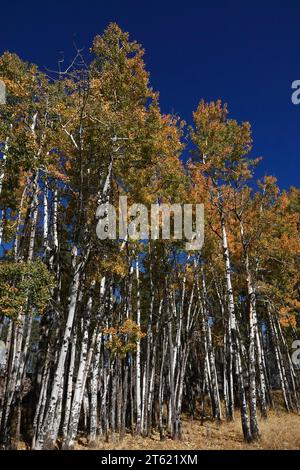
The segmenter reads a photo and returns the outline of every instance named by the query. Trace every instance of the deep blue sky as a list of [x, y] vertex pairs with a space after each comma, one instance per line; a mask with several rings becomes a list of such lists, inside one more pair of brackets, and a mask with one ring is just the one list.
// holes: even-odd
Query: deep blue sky
[[213, 100], [220, 98], [228, 103], [231, 116], [239, 120], [250, 120], [253, 130], [255, 155], [265, 157], [258, 174], [271, 173], [277, 176], [281, 187], [300, 186], [300, 105], [296, 106], [291, 103], [291, 82], [300, 78], [300, 1], [294, 0], [239, 0], [206, 0], [151, 0], [128, 0], [18, 1], [0, 2], [0, 54], [5, 50], [18, 53], [22, 58], [42, 66], [54, 67], [59, 57], [59, 51], [65, 51], [65, 57], [71, 57], [74, 38], [79, 47], [89, 48], [94, 35], [101, 32], [109, 22], [115, 21], [146, 49], [145, 59], [151, 75], [152, 86], [160, 92], [161, 105], [164, 112], [174, 111], [187, 121], [191, 123], [191, 115], [200, 99]]

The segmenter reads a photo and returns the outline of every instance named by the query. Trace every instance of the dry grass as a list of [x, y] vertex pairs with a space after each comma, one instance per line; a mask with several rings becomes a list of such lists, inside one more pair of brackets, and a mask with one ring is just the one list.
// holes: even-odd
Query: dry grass
[[[168, 439], [160, 442], [158, 434], [153, 434], [152, 438], [143, 438], [127, 434], [123, 440], [108, 443], [99, 441], [96, 449], [111, 450], [136, 450], [140, 449], [151, 450], [230, 450], [228, 449], [240, 450], [263, 449], [300, 450], [300, 416], [295, 414], [289, 414], [281, 410], [279, 411], [270, 411], [269, 416], [267, 420], [260, 420], [260, 426], [262, 434], [260, 441], [252, 444], [245, 443], [243, 439], [240, 420], [237, 415], [235, 422], [229, 423], [223, 422], [219, 425], [211, 421], [205, 421], [202, 427], [198, 420], [191, 421], [183, 420], [183, 436], [181, 441], [175, 441]], [[84, 439], [79, 441], [77, 449], [88, 449]]]

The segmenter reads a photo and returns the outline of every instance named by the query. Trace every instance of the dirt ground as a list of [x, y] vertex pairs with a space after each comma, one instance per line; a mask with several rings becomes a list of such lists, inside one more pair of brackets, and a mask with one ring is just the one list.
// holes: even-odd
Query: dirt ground
[[[237, 412], [236, 421], [229, 423], [223, 422], [219, 425], [211, 421], [205, 421], [202, 426], [198, 420], [191, 421], [183, 420], [183, 436], [181, 441], [175, 441], [168, 439], [160, 442], [159, 434], [155, 434], [150, 438], [144, 438], [130, 435], [129, 433], [121, 442], [116, 438], [115, 442], [105, 442], [99, 441], [96, 449], [111, 450], [135, 450], [139, 449], [152, 450], [226, 450], [234, 449], [235, 450], [268, 449], [273, 450], [277, 449], [284, 450], [300, 450], [300, 415], [289, 413], [282, 411], [270, 411], [268, 419], [264, 420], [260, 419], [261, 438], [258, 442], [251, 444], [244, 443], [241, 427], [240, 419]], [[80, 440], [76, 447], [81, 450], [88, 449], [84, 438]]]

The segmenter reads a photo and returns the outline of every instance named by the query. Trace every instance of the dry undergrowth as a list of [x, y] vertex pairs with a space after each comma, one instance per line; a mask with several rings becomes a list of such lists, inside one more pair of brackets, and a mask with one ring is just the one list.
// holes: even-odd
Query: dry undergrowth
[[[175, 441], [168, 439], [160, 442], [158, 434], [154, 434], [151, 438], [144, 438], [127, 434], [123, 440], [108, 443], [100, 441], [96, 449], [110, 450], [114, 449], [127, 450], [135, 450], [139, 449], [152, 450], [227, 450], [231, 449], [240, 450], [245, 449], [249, 450], [254, 449], [269, 449], [273, 450], [278, 449], [287, 450], [289, 449], [300, 450], [300, 416], [282, 411], [270, 411], [269, 416], [267, 420], [260, 420], [260, 426], [262, 434], [260, 441], [252, 444], [245, 443], [243, 439], [240, 421], [237, 414], [235, 422], [229, 423], [223, 422], [219, 425], [211, 421], [205, 421], [202, 426], [198, 420], [191, 421], [187, 420], [183, 420], [183, 437], [181, 441]], [[81, 439], [76, 449], [88, 449], [84, 439]]]
[[[178, 441], [167, 439], [160, 441], [159, 433], [154, 432], [151, 437], [145, 438], [137, 436], [133, 436], [129, 432], [121, 441], [116, 434], [115, 441], [106, 442], [100, 439], [92, 449], [97, 450], [208, 450], [300, 450], [300, 414], [286, 412], [283, 403], [282, 395], [280, 391], [273, 391], [273, 398], [275, 409], [269, 410], [267, 420], [259, 418], [259, 424], [261, 432], [261, 438], [258, 442], [247, 444], [243, 439], [239, 410], [236, 410], [236, 417], [235, 421], [230, 423], [223, 421], [219, 424], [213, 421], [209, 418], [205, 419], [202, 425], [199, 419], [191, 420], [190, 418], [183, 416], [182, 423], [182, 440]], [[75, 447], [76, 450], [89, 450], [90, 448], [85, 437], [81, 436]], [[210, 410], [210, 405], [208, 399], [205, 404], [205, 412], [208, 417]], [[24, 450], [26, 449], [24, 442], [20, 442], [19, 449]], [[199, 416], [199, 407], [197, 407], [198, 411]]]

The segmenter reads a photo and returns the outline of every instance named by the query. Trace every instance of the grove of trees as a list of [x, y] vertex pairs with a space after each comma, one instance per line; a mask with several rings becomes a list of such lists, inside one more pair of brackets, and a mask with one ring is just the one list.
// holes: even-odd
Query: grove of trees
[[[257, 181], [254, 174], [260, 159], [253, 159], [250, 123], [240, 123], [229, 117], [227, 106], [220, 101], [208, 103], [201, 101], [193, 114], [193, 124], [189, 127], [176, 115], [165, 115], [160, 110], [158, 94], [151, 88], [143, 57], [143, 49], [115, 24], [110, 24], [101, 36], [94, 37], [90, 62], [78, 50], [72, 63], [54, 72], [44, 71], [6, 51], [0, 58], [0, 78], [6, 85], [7, 103], [0, 106], [0, 444], [3, 449], [16, 449], [21, 439], [31, 449], [74, 448], [79, 434], [85, 435], [91, 447], [100, 439], [111, 440], [122, 439], [128, 431], [145, 437], [158, 430], [161, 438], [181, 439], [182, 416], [202, 422], [209, 417], [219, 422], [240, 419], [245, 440], [249, 442], [260, 438], [258, 415], [267, 420], [269, 409], [274, 407], [274, 389], [280, 389], [286, 411], [299, 413], [299, 372], [291, 360], [292, 344], [300, 335], [300, 292], [299, 265], [300, 189], [281, 191], [272, 175]], [[154, 203], [205, 204], [205, 243], [200, 251], [186, 251], [184, 240], [99, 240], [96, 235], [97, 207], [102, 203], [117, 204], [120, 195], [149, 207]], [[191, 150], [189, 159], [183, 158], [187, 145]]]

